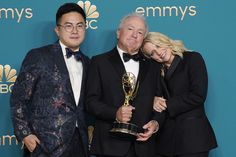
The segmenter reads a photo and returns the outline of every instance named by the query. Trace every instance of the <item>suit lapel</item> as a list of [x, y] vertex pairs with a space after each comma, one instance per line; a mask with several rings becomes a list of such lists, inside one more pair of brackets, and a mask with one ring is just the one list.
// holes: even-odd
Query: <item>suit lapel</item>
[[178, 56], [175, 56], [175, 57], [172, 63], [165, 76], [165, 79], [168, 80], [170, 79], [177, 67], [181, 60], [182, 59]]
[[139, 83], [140, 84], [141, 84], [145, 77], [149, 67], [149, 65], [147, 61], [144, 57], [142, 57], [139, 62], [140, 62], [139, 69], [138, 79], [137, 79]]
[[139, 91], [139, 88], [143, 82], [143, 81], [146, 76], [147, 70], [148, 72], [149, 65], [147, 60], [143, 57], [142, 57], [139, 62], [139, 70], [138, 77], [136, 83], [136, 87], [135, 87], [136, 89], [134, 90], [137, 90], [137, 93], [135, 93], [135, 96], [131, 103], [132, 103], [133, 106], [135, 106], [136, 103], [133, 103], [135, 100], [137, 95], [138, 95]]
[[120, 80], [121, 78], [126, 71], [125, 70], [124, 64], [123, 63], [118, 52], [117, 48], [114, 48], [111, 52], [109, 58], [110, 61], [118, 75], [119, 78], [120, 76]]
[[161, 82], [163, 93], [163, 95], [165, 99], [169, 99], [170, 98], [170, 94], [166, 84], [165, 80], [163, 76], [161, 76]]
[[[178, 56], [175, 56], [175, 57], [171, 65], [167, 71], [164, 77], [162, 75], [161, 80], [161, 82], [163, 90], [164, 94], [163, 92], [165, 98], [167, 99], [171, 96], [170, 95], [168, 88], [168, 84], [166, 82], [172, 77], [174, 72], [179, 64], [181, 60], [182, 59]], [[161, 67], [164, 68], [166, 67]], [[165, 71], [167, 70], [162, 70]]]
[[81, 52], [82, 56], [82, 60], [83, 72], [82, 78], [81, 89], [80, 96], [78, 104], [80, 104], [81, 100], [82, 102], [84, 101], [80, 99], [83, 98], [84, 96], [85, 91], [84, 93], [85, 87], [85, 82], [87, 74], [88, 67], [89, 63], [89, 59]]
[[64, 58], [60, 44], [58, 42], [53, 45], [53, 54], [54, 52], [53, 57], [55, 58], [54, 60], [59, 69], [59, 70], [61, 73], [64, 78], [65, 76], [64, 80], [68, 80], [70, 81], [66, 82], [66, 89], [68, 90], [71, 97], [75, 105], [77, 103], [75, 102], [72, 88], [70, 80], [69, 74]]

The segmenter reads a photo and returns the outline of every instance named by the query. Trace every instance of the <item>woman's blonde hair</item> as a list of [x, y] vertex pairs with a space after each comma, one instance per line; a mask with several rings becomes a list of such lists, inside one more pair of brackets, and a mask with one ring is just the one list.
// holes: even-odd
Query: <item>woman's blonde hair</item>
[[183, 57], [183, 53], [187, 50], [184, 45], [182, 41], [178, 40], [173, 40], [167, 36], [158, 32], [149, 32], [145, 38], [143, 44], [143, 45], [147, 42], [149, 42], [157, 46], [165, 46], [169, 47], [172, 51], [173, 54], [176, 55], [180, 56], [181, 58]]

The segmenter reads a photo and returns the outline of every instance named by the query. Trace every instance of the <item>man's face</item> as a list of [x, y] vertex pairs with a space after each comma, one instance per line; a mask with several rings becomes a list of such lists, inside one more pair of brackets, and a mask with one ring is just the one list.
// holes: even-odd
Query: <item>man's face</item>
[[128, 53], [132, 54], [133, 53], [138, 51], [142, 44], [146, 31], [146, 29], [144, 21], [138, 17], [131, 17], [127, 19], [126, 19], [121, 27], [117, 32], [118, 44], [119, 48], [120, 48]]
[[80, 14], [76, 12], [69, 12], [71, 13], [64, 14], [61, 18], [58, 24], [58, 26], [56, 26], [55, 31], [58, 37], [63, 44], [69, 48], [70, 48], [73, 50], [74, 50], [78, 49], [80, 45], [83, 41], [84, 40], [86, 27], [85, 22], [81, 14]]

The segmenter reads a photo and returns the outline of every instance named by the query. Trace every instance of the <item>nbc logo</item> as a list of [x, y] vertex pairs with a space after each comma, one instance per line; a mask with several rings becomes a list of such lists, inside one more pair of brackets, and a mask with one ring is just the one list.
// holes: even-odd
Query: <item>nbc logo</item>
[[12, 91], [12, 88], [17, 77], [17, 75], [16, 77], [17, 72], [14, 68], [13, 70], [10, 65], [0, 65], [0, 93], [7, 93]]
[[77, 3], [80, 7], [84, 9], [86, 16], [87, 20], [86, 21], [87, 28], [96, 29], [98, 28], [96, 24], [97, 22], [97, 20], [96, 20], [99, 16], [99, 11], [98, 13], [97, 8], [94, 4], [93, 6], [90, 1], [84, 1], [86, 2], [80, 1], [77, 2]]

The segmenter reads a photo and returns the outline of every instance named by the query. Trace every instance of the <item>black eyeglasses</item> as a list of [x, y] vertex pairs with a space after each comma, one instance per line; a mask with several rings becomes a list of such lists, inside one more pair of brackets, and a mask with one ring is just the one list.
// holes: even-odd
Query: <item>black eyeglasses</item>
[[65, 31], [70, 33], [73, 32], [74, 28], [75, 29], [79, 32], [86, 30], [85, 29], [85, 24], [81, 23], [80, 23], [75, 26], [72, 24], [68, 24], [62, 25], [58, 24], [57, 26], [59, 26], [65, 29]]

